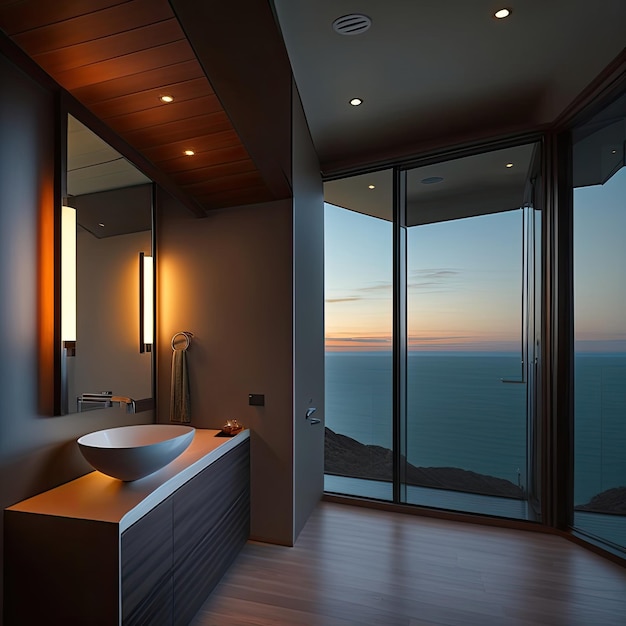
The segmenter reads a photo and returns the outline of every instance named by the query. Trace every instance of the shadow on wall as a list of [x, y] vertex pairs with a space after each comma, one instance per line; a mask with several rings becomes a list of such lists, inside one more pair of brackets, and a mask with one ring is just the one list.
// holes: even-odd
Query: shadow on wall
[[75, 440], [71, 440], [45, 446], [35, 451], [30, 450], [26, 453], [15, 457], [4, 463], [2, 469], [4, 476], [12, 476], [13, 480], [3, 480], [0, 489], [1, 499], [5, 507], [24, 499], [24, 494], [28, 493], [33, 495], [70, 481], [93, 470], [82, 456]]

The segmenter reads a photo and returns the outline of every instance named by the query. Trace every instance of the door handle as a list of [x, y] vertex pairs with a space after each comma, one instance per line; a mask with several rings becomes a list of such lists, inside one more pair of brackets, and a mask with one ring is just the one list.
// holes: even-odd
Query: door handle
[[321, 420], [317, 418], [313, 418], [312, 415], [318, 410], [314, 407], [309, 407], [306, 412], [305, 419], [309, 420], [311, 425], [320, 424]]

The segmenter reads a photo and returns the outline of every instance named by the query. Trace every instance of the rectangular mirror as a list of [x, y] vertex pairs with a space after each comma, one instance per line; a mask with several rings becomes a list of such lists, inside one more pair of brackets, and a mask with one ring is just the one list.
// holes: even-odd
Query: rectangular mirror
[[[63, 337], [61, 409], [63, 413], [100, 409], [119, 404], [132, 412], [152, 407], [152, 347], [141, 334], [145, 323], [141, 318], [146, 308], [141, 291], [142, 287], [152, 287], [152, 277], [143, 276], [144, 258], [152, 257], [153, 182], [120, 154], [79, 121], [68, 115], [66, 192], [63, 204], [75, 212], [76, 288], [76, 305], [75, 342], [68, 336]], [[62, 288], [73, 281], [66, 268], [61, 268], [62, 296], [67, 290]], [[62, 303], [62, 323], [71, 315]], [[71, 245], [71, 241], [62, 242], [62, 252]]]

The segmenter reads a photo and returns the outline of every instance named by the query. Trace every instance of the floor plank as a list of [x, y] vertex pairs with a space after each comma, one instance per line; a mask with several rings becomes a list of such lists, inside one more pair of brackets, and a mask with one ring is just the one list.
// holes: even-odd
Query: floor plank
[[344, 626], [348, 625], [421, 626], [626, 626], [626, 569], [558, 536], [447, 521], [322, 502], [312, 515], [293, 548], [249, 542], [194, 619], [191, 626]]

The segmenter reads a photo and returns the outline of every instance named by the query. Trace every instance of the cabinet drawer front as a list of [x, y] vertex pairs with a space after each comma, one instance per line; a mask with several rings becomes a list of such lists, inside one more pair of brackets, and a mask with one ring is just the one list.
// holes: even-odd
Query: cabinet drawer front
[[221, 519], [190, 551], [186, 551], [184, 556], [175, 554], [174, 573], [174, 625], [183, 626], [191, 620], [220, 580], [247, 541], [249, 534], [249, 494], [247, 490], [242, 494]]
[[124, 625], [137, 624], [171, 624], [172, 596], [172, 573], [173, 555], [172, 526], [173, 498], [169, 497], [122, 534], [121, 544], [122, 558], [121, 570], [122, 582], [122, 619]]
[[152, 586], [148, 594], [136, 605], [132, 611], [123, 611], [122, 622], [123, 626], [168, 626], [173, 623], [173, 581], [171, 575], [162, 579]]
[[174, 551], [179, 559], [197, 544], [218, 525], [236, 500], [249, 489], [249, 441], [246, 441], [229, 452], [204, 470], [188, 483], [179, 489], [174, 495]]

